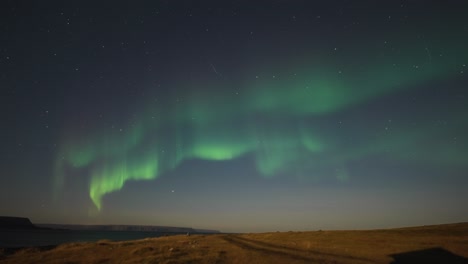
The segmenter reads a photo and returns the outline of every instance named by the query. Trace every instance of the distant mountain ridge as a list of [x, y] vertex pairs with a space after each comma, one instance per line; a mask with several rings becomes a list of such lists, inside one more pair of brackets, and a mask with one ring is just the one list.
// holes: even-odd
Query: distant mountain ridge
[[179, 227], [159, 226], [137, 225], [78, 225], [56, 224], [36, 224], [36, 226], [43, 228], [59, 229], [74, 230], [81, 230], [104, 231], [129, 231], [152, 232], [175, 233], [221, 233], [217, 230], [197, 229], [186, 227]]
[[221, 233], [217, 230], [203, 229], [197, 229], [186, 227], [155, 226], [143, 225], [91, 225], [47, 224], [33, 224], [29, 218], [21, 217], [4, 216], [0, 216], [0, 229], [45, 229], [68, 230], [78, 230], [101, 231], [131, 231], [150, 232], [173, 233], [204, 233], [202, 234]]

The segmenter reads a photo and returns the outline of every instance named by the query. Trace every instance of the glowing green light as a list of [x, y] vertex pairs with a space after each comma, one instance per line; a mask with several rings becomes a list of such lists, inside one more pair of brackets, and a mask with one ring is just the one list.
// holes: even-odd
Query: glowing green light
[[145, 162], [138, 162], [130, 163], [123, 160], [119, 161], [114, 164], [109, 166], [108, 164], [94, 170], [91, 176], [90, 189], [90, 197], [98, 209], [101, 209], [102, 198], [105, 194], [119, 190], [123, 187], [126, 181], [131, 180], [148, 180], [157, 178], [158, 168], [158, 161], [155, 156], [154, 159], [148, 160]]
[[442, 144], [438, 148], [441, 154], [420, 151], [414, 156], [409, 147], [421, 137], [421, 131], [406, 126], [390, 135], [380, 135], [352, 143], [345, 147], [340, 145], [342, 139], [317, 131], [322, 131], [320, 120], [370, 102], [375, 99], [408, 89], [435, 79], [446, 78], [453, 75], [452, 67], [454, 59], [443, 58], [438, 62], [427, 62], [415, 67], [408, 61], [415, 61], [421, 57], [412, 55], [416, 48], [405, 50], [400, 56], [387, 57], [376, 63], [371, 55], [363, 55], [360, 65], [352, 65], [344, 70], [338, 62], [331, 59], [326, 65], [316, 62], [293, 71], [285, 66], [283, 75], [273, 78], [253, 78], [232, 89], [230, 82], [215, 88], [214, 84], [208, 88], [201, 87], [177, 90], [177, 101], [175, 95], [160, 103], [150, 102], [137, 119], [129, 123], [121, 130], [104, 129], [89, 132], [87, 136], [64, 140], [57, 154], [55, 169], [55, 182], [59, 189], [68, 170], [89, 171], [89, 195], [98, 209], [102, 208], [102, 200], [105, 195], [122, 189], [127, 181], [155, 179], [164, 172], [171, 170], [187, 159], [202, 159], [215, 161], [236, 159], [244, 155], [251, 155], [253, 162], [262, 176], [271, 177], [279, 173], [293, 171], [298, 167], [336, 166], [340, 168], [333, 176], [339, 181], [345, 182], [350, 179], [349, 172], [341, 166], [351, 160], [378, 153], [387, 153], [403, 159], [430, 160], [434, 159], [467, 162], [463, 150]]

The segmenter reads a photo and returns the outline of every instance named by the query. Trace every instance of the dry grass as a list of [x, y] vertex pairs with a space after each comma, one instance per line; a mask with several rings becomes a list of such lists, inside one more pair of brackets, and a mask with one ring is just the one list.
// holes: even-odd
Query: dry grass
[[73, 243], [60, 245], [56, 247], [28, 248], [15, 251], [5, 249], [0, 251], [0, 263], [6, 263], [186, 263], [390, 263], [394, 260], [391, 255], [407, 252], [414, 252], [426, 249], [436, 248], [444, 250], [433, 250], [431, 255], [426, 256], [427, 260], [442, 251], [460, 256], [460, 263], [465, 263], [461, 257], [468, 258], [468, 223], [459, 224], [383, 230], [357, 231], [333, 231], [293, 232], [229, 235], [210, 235], [174, 236], [131, 241], [115, 242], [104, 240], [93, 243]]

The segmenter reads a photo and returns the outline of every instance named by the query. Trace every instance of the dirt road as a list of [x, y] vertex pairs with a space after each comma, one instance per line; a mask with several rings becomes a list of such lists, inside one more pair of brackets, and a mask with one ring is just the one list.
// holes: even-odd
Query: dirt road
[[308, 250], [277, 245], [233, 235], [219, 237], [234, 246], [240, 248], [232, 251], [245, 255], [242, 259], [255, 260], [255, 263], [373, 263], [371, 260], [355, 257], [348, 255], [341, 255], [316, 251], [308, 249]]

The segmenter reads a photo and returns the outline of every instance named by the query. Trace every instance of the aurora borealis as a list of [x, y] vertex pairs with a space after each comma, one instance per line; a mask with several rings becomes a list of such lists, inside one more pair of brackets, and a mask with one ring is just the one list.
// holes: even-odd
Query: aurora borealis
[[[174, 168], [187, 159], [202, 159], [215, 161], [236, 159], [243, 155], [251, 155], [258, 171], [263, 176], [273, 176], [282, 171], [294, 171], [296, 166], [303, 167], [303, 161], [313, 166], [315, 157], [326, 158], [319, 163], [328, 163], [341, 167], [350, 159], [364, 152], [360, 155], [377, 154], [384, 151], [378, 147], [383, 144], [395, 146], [390, 155], [400, 156], [409, 151], [402, 146], [401, 141], [412, 137], [412, 130], [405, 128], [404, 136], [394, 132], [386, 138], [364, 143], [351, 149], [341, 149], [338, 145], [339, 138], [327, 138], [314, 123], [315, 119], [338, 112], [358, 104], [398, 90], [398, 86], [407, 87], [411, 85], [426, 84], [438, 75], [448, 76], [444, 71], [447, 66], [441, 64], [441, 69], [404, 70], [376, 69], [350, 73], [348, 77], [344, 74], [326, 70], [324, 74], [314, 74], [314, 69], [300, 74], [305, 77], [289, 76], [271, 77], [264, 81], [256, 79], [245, 83], [246, 87], [239, 87], [234, 93], [223, 87], [224, 83], [206, 92], [201, 88], [187, 89], [195, 93], [180, 94], [180, 102], [175, 101], [176, 106], [172, 109], [169, 104], [159, 108], [159, 103], [149, 103], [150, 112], [162, 117], [155, 120], [147, 113], [136, 114], [144, 117], [130, 125], [124, 125], [115, 135], [109, 134], [87, 136], [77, 141], [67, 140], [63, 143], [64, 151], [59, 152], [57, 165], [60, 169], [67, 165], [76, 168], [91, 168], [90, 196], [96, 206], [100, 208], [103, 195], [121, 189], [128, 180], [156, 179], [158, 175]], [[381, 79], [367, 82], [366, 75], [391, 75], [393, 80]], [[57, 171], [58, 182], [65, 176], [63, 171]], [[333, 154], [334, 158], [326, 157]], [[431, 154], [438, 158], [438, 154]]]
[[[116, 4], [111, 7], [58, 6], [42, 7], [37, 14], [32, 7], [12, 6], [4, 20], [3, 47], [1, 51], [2, 87], [8, 87], [4, 115], [13, 125], [4, 135], [2, 197], [16, 197], [17, 206], [1, 206], [1, 210], [11, 214], [30, 214], [40, 221], [78, 223], [123, 223], [197, 226], [227, 230], [253, 230], [373, 227], [467, 221], [468, 212], [462, 204], [468, 197], [462, 190], [468, 186], [468, 106], [467, 102], [468, 72], [468, 19], [464, 14], [468, 6], [461, 1], [402, 1], [378, 5], [370, 1], [317, 3], [279, 1], [251, 4], [232, 3], [221, 6], [156, 1], [149, 6], [127, 8]], [[37, 202], [26, 205], [25, 193], [31, 194]]]

